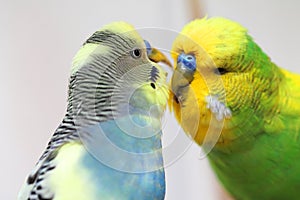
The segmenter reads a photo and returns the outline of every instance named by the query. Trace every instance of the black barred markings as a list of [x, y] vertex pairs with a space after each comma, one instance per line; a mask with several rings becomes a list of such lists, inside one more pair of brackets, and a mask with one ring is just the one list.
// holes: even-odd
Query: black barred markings
[[159, 70], [154, 66], [152, 66], [152, 68], [150, 76], [151, 76], [150, 79], [152, 82], [156, 82], [159, 77]]

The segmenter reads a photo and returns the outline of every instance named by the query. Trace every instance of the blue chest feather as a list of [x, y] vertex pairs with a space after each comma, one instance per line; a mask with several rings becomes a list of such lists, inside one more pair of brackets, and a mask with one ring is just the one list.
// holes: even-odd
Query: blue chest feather
[[165, 191], [165, 176], [163, 168], [163, 162], [161, 150], [161, 131], [159, 130], [160, 124], [157, 120], [144, 116], [135, 115], [100, 123], [92, 127], [85, 129], [81, 133], [82, 142], [87, 150], [83, 157], [81, 162], [84, 168], [88, 169], [91, 178], [93, 183], [96, 187], [96, 196], [117, 199], [164, 199]]

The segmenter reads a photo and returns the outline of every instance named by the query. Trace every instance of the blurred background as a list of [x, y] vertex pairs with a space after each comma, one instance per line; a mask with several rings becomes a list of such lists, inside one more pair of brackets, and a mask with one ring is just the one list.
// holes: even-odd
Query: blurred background
[[[136, 28], [153, 27], [167, 29], [168, 35], [157, 37], [153, 42], [157, 47], [160, 41], [165, 49], [170, 49], [172, 41], [176, 35], [176, 31], [180, 31], [185, 24], [195, 17], [210, 16], [222, 16], [236, 21], [247, 27], [251, 35], [276, 64], [284, 68], [300, 73], [299, 63], [300, 29], [300, 1], [292, 0], [283, 1], [279, 0], [229, 0], [225, 1], [219, 0], [160, 0], [142, 1], [138, 0], [122, 1], [111, 0], [107, 1], [99, 0], [76, 1], [66, 0], [62, 1], [54, 0], [46, 0], [42, 1], [32, 0], [23, 1], [19, 0], [10, 1], [6, 0], [1, 0], [0, 17], [0, 70], [0, 129], [1, 139], [0, 144], [1, 159], [0, 182], [1, 188], [0, 199], [16, 199], [17, 194], [26, 177], [44, 150], [49, 139], [64, 115], [66, 106], [68, 78], [71, 60], [81, 45], [89, 36], [103, 25], [113, 21], [123, 20], [133, 24]], [[201, 199], [217, 200], [230, 199], [224, 192], [210, 169], [207, 159], [200, 158], [200, 147], [190, 142], [184, 135], [183, 138], [189, 145], [173, 163], [166, 166], [167, 186], [166, 200], [188, 199], [192, 200]], [[181, 134], [171, 114], [167, 113], [165, 117], [165, 128], [168, 133], [164, 138], [164, 143], [168, 145], [171, 133]]]

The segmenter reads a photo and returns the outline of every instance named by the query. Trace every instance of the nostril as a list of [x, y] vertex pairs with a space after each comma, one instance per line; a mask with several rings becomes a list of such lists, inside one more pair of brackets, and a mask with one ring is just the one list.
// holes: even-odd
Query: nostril
[[177, 97], [178, 96], [174, 96], [174, 99], [177, 104], [179, 103], [179, 101]]
[[153, 89], [156, 89], [156, 87], [154, 83], [152, 83], [150, 84]]
[[191, 56], [187, 56], [187, 60], [192, 60], [194, 58]]

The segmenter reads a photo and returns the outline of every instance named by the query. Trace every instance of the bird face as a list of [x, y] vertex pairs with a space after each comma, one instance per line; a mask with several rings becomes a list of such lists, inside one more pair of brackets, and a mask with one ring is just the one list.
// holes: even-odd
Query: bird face
[[227, 20], [214, 19], [208, 20], [205, 19], [193, 21], [185, 27], [173, 43], [172, 56], [176, 64], [171, 84], [172, 93], [169, 102], [175, 113], [177, 119], [180, 123], [186, 133], [192, 136], [198, 144], [202, 144], [206, 141], [216, 140], [217, 144], [226, 144], [236, 139], [246, 132], [254, 132], [262, 126], [258, 116], [262, 111], [258, 109], [261, 100], [262, 100], [260, 92], [263, 87], [265, 91], [270, 90], [266, 86], [261, 68], [268, 69], [269, 58], [265, 57], [256, 57], [261, 51], [260, 49], [247, 34], [246, 30], [238, 24]]
[[74, 59], [73, 64], [74, 71], [71, 78], [70, 93], [70, 101], [72, 105], [72, 112], [76, 113], [79, 117], [79, 121], [92, 120], [97, 122], [131, 114], [130, 112], [137, 112], [135, 113], [147, 112], [154, 107], [158, 107], [156, 114], [161, 115], [166, 105], [168, 94], [168, 88], [166, 82], [166, 72], [156, 63], [161, 61], [167, 63], [169, 62], [165, 56], [159, 51], [151, 47], [149, 43], [141, 38], [141, 37], [130, 25], [118, 23], [114, 26], [105, 27], [92, 35], [85, 43]]
[[231, 110], [226, 106], [224, 101], [221, 100], [225, 91], [220, 75], [216, 68], [212, 66], [204, 66], [201, 68], [198, 67], [202, 64], [198, 57], [190, 52], [180, 52], [177, 58], [177, 62], [172, 79], [171, 86], [173, 94], [172, 98], [173, 100], [174, 111], [181, 122], [181, 125], [188, 134], [196, 139], [194, 140], [203, 142], [205, 137], [209, 131], [214, 133], [219, 132], [220, 134], [225, 121], [231, 118]]
[[[150, 113], [156, 117], [161, 117], [165, 108], [168, 96], [168, 87], [166, 83], [166, 73], [156, 62], [169, 62], [163, 54], [156, 49], [152, 48], [148, 42], [144, 40], [144, 43], [136, 44], [129, 53], [116, 61], [119, 70], [123, 70], [125, 66], [130, 66], [126, 71], [120, 72], [120, 76], [117, 81], [113, 97], [113, 101], [116, 100], [119, 106], [118, 112], [122, 111], [129, 105], [128, 111], [133, 112], [137, 111], [138, 112], [144, 111]], [[122, 96], [123, 102], [119, 101]]]

